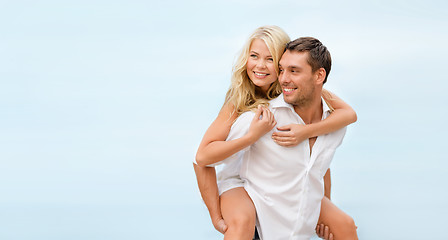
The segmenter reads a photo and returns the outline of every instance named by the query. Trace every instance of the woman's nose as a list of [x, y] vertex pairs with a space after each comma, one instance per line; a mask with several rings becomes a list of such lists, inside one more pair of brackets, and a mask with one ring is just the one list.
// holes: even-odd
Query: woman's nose
[[260, 68], [265, 68], [266, 66], [266, 65], [265, 61], [261, 60], [260, 59], [257, 63], [257, 67]]

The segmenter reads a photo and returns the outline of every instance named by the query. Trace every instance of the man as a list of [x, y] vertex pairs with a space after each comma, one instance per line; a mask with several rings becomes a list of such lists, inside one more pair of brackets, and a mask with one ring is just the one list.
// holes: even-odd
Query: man
[[[341, 143], [345, 133], [345, 128], [332, 133], [305, 141], [294, 147], [285, 148], [276, 144], [271, 138], [271, 134], [267, 134], [262, 137], [242, 154], [240, 175], [244, 182], [244, 187], [254, 203], [257, 214], [257, 228], [262, 239], [308, 239], [312, 236], [319, 217], [320, 205], [324, 192], [323, 179], [336, 149]], [[322, 87], [331, 68], [331, 58], [329, 52], [316, 38], [300, 38], [288, 44], [279, 64], [280, 69], [279, 80], [283, 90], [283, 95], [269, 102], [270, 108], [276, 119], [278, 126], [282, 126], [295, 123], [306, 124], [314, 123], [324, 119], [331, 113], [330, 109], [322, 98]], [[234, 139], [240, 137], [247, 132], [254, 114], [253, 112], [246, 112], [241, 115], [232, 127]], [[210, 198], [216, 198], [217, 192], [210, 194], [203, 194], [204, 202], [213, 201], [219, 210], [219, 202]]]

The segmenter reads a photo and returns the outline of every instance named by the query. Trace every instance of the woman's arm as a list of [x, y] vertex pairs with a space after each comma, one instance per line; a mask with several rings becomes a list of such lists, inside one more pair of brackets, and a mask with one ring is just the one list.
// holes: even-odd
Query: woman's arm
[[[226, 232], [227, 226], [223, 219], [220, 208], [219, 195], [216, 178], [216, 173], [214, 167], [207, 167], [206, 165], [220, 161], [250, 145], [260, 137], [266, 133], [266, 129], [271, 130], [276, 124], [272, 114], [266, 109], [259, 108], [250, 126], [249, 133], [239, 139], [225, 141], [230, 131], [232, 125], [237, 116], [232, 106], [227, 103], [221, 110], [216, 120], [211, 125], [205, 134], [197, 152], [196, 159], [197, 164], [193, 164], [200, 192], [203, 199], [208, 209], [213, 224], [215, 228], [222, 233]], [[263, 115], [261, 119], [259, 117]]]
[[196, 176], [199, 189], [203, 200], [208, 210], [213, 224], [216, 230], [224, 234], [227, 229], [227, 225], [225, 223], [221, 212], [220, 205], [218, 188], [216, 178], [216, 172], [214, 167], [202, 167], [194, 164], [194, 168]]
[[232, 105], [226, 104], [221, 110], [218, 116], [208, 129], [205, 134], [199, 146], [196, 156], [196, 163], [200, 166], [206, 166], [223, 160], [254, 143], [256, 141], [262, 136], [271, 130], [276, 124], [273, 114], [266, 108], [259, 106], [259, 107], [251, 123], [248, 133], [240, 138], [228, 141], [225, 141], [230, 131], [232, 125], [237, 116]]
[[321, 135], [330, 133], [340, 129], [348, 125], [357, 121], [357, 115], [355, 111], [351, 107], [351, 106], [346, 103], [340, 98], [333, 93], [324, 89], [323, 92], [323, 96], [324, 98], [334, 110], [330, 115], [330, 116], [323, 120], [314, 124], [310, 124], [311, 130], [310, 130], [312, 137], [320, 136]]
[[280, 132], [274, 132], [272, 137], [280, 146], [294, 146], [307, 139], [332, 132], [340, 129], [352, 123], [356, 122], [357, 118], [356, 112], [345, 102], [334, 94], [324, 89], [323, 94], [324, 99], [335, 109], [327, 118], [322, 121], [315, 123], [305, 125], [299, 124], [290, 124], [285, 126], [277, 127]]

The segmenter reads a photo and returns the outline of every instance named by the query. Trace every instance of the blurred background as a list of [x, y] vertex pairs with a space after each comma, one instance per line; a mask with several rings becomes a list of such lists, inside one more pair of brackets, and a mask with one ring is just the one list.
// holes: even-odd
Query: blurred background
[[443, 239], [446, 235], [442, 224], [448, 214], [446, 187], [447, 183], [446, 130], [443, 123], [448, 115], [445, 99], [448, 88], [445, 59], [448, 54], [448, 5], [446, 1], [271, 1], [128, 1], [68, 0], [16, 1], [0, 0], [0, 240], [101, 239], [185, 239], [206, 240], [223, 238], [213, 227], [199, 194], [191, 162], [204, 132], [217, 115], [230, 82], [232, 64], [246, 39], [255, 28], [264, 25], [279, 25], [294, 39], [301, 36], [312, 36], [321, 40], [332, 52], [333, 66], [326, 87], [348, 102], [357, 111], [358, 121], [349, 128], [344, 142], [337, 152], [332, 164], [332, 194], [334, 203], [355, 218], [360, 239]]

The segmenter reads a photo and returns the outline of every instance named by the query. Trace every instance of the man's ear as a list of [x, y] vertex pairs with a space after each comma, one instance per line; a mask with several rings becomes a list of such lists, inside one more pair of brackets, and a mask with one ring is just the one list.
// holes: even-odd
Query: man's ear
[[318, 68], [320, 69], [316, 70], [315, 75], [316, 73], [316, 84], [321, 85], [323, 85], [324, 79], [325, 81], [326, 73], [326, 72], [324, 68]]

